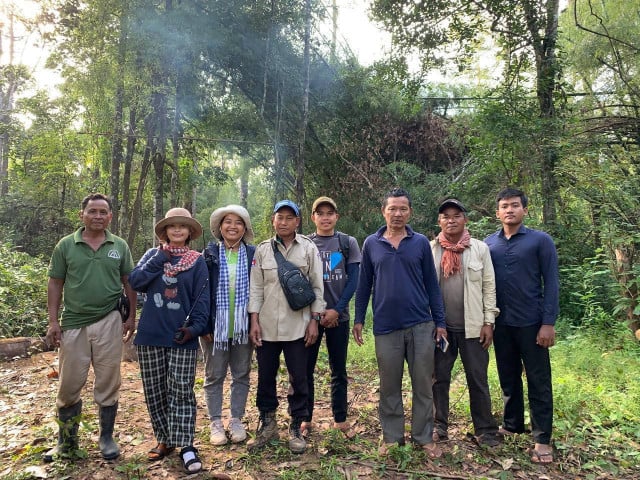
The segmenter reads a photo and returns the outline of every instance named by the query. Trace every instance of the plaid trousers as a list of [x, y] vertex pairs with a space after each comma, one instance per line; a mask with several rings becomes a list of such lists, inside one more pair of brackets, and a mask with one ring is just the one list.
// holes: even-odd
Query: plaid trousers
[[194, 387], [197, 359], [197, 350], [138, 345], [137, 349], [144, 392], [153, 430], [157, 441], [172, 447], [181, 447], [193, 445], [195, 433], [196, 411], [196, 402]]

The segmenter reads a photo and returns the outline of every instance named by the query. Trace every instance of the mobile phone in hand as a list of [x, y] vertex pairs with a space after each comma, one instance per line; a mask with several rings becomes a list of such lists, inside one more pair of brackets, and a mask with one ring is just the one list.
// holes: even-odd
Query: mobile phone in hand
[[449, 346], [449, 343], [447, 339], [443, 336], [442, 336], [438, 342], [438, 348], [440, 348], [443, 353], [446, 352]]

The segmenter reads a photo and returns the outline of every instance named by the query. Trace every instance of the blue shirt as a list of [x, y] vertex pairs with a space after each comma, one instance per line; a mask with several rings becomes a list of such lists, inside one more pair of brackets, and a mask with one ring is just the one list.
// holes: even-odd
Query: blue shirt
[[507, 240], [502, 229], [486, 238], [485, 242], [489, 246], [495, 273], [497, 304], [501, 312], [496, 319], [496, 324], [519, 327], [538, 325], [554, 325], [559, 311], [559, 280], [557, 252], [553, 240], [547, 233], [521, 226], [517, 232]]
[[[208, 327], [210, 308], [210, 296], [207, 288], [209, 279], [206, 262], [201, 255], [190, 269], [179, 273], [174, 277], [169, 277], [164, 274], [164, 265], [168, 260], [166, 255], [155, 247], [145, 253], [129, 276], [129, 283], [134, 290], [146, 293], [146, 298], [143, 306], [134, 344], [140, 345], [175, 348], [194, 350], [198, 348], [198, 336], [208, 333]], [[184, 344], [179, 344], [174, 341], [174, 335], [184, 323], [188, 314], [190, 319], [189, 329], [194, 337]], [[172, 256], [170, 260], [172, 264], [178, 263], [180, 257]]]
[[429, 241], [424, 235], [415, 232], [406, 225], [407, 236], [403, 238], [396, 249], [383, 236], [387, 226], [383, 226], [374, 234], [367, 237], [363, 245], [358, 286], [356, 291], [355, 312], [355, 323], [364, 323], [370, 296], [373, 290], [373, 335], [381, 335], [433, 320], [437, 327], [445, 328], [444, 307]]

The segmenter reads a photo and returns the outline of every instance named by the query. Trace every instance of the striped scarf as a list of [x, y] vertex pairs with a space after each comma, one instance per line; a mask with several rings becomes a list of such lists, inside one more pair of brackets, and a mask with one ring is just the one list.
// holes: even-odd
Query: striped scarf
[[[249, 276], [245, 243], [241, 243], [238, 254], [238, 260], [236, 271], [234, 317], [233, 344], [248, 344], [248, 320]], [[214, 350], [228, 350], [229, 314], [229, 288], [229, 272], [225, 253], [226, 249], [223, 242], [219, 242], [219, 262], [220, 266], [216, 297], [216, 316], [214, 332]]]
[[465, 229], [459, 241], [455, 244], [446, 239], [442, 232], [438, 236], [437, 238], [444, 251], [442, 255], [441, 266], [444, 277], [447, 278], [458, 273], [460, 273], [462, 265], [462, 253], [465, 248], [469, 247], [471, 238], [467, 229]]
[[199, 252], [192, 250], [187, 246], [181, 247], [177, 247], [166, 245], [162, 247], [165, 251], [169, 252], [171, 256], [181, 256], [180, 260], [175, 265], [168, 261], [164, 263], [164, 274], [169, 277], [174, 277], [178, 275], [178, 273], [189, 270], [195, 263], [201, 254]]

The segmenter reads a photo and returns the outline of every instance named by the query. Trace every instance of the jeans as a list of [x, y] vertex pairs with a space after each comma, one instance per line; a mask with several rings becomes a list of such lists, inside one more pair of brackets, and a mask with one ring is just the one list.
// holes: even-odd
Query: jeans
[[498, 373], [503, 394], [504, 404], [504, 427], [510, 431], [520, 433], [525, 432], [524, 417], [524, 398], [522, 378], [523, 366], [526, 373], [532, 433], [536, 443], [549, 444], [551, 440], [553, 417], [553, 404], [552, 381], [549, 350], [535, 344], [540, 325], [517, 327], [496, 325], [494, 336], [494, 346]]
[[230, 403], [231, 417], [241, 419], [244, 415], [249, 391], [251, 364], [253, 349], [251, 344], [233, 344], [228, 342], [228, 350], [214, 350], [213, 342], [209, 342], [200, 337], [200, 344], [203, 352], [205, 368], [204, 391], [209, 416], [212, 421], [222, 419], [223, 387], [229, 369], [231, 373], [231, 392]]
[[304, 338], [292, 341], [271, 342], [263, 340], [262, 345], [256, 349], [258, 365], [258, 382], [256, 404], [260, 412], [271, 412], [276, 411], [278, 404], [276, 380], [280, 364], [280, 355], [283, 351], [291, 385], [290, 391], [287, 396], [290, 414], [295, 419], [303, 419], [308, 417], [307, 405], [308, 399], [308, 387], [306, 374], [308, 351], [304, 344]]
[[395, 331], [388, 334], [375, 336], [375, 347], [380, 379], [379, 406], [379, 415], [385, 443], [404, 443], [404, 412], [402, 398], [402, 379], [405, 359], [408, 365], [412, 388], [411, 438], [420, 445], [432, 443], [433, 421], [432, 379], [434, 364], [434, 351], [435, 345], [434, 334], [435, 326], [432, 320], [404, 329]]
[[348, 382], [346, 366], [349, 336], [349, 322], [340, 322], [333, 328], [326, 328], [319, 325], [319, 331], [318, 340], [308, 348], [307, 379], [309, 393], [307, 406], [308, 414], [306, 421], [311, 421], [313, 415], [315, 391], [314, 384], [314, 372], [324, 333], [325, 335], [331, 373], [331, 403], [332, 411], [335, 422], [344, 422], [347, 417], [347, 390]]
[[444, 353], [437, 347], [435, 351], [435, 360], [433, 394], [435, 410], [435, 429], [442, 436], [446, 436], [448, 428], [449, 402], [449, 394], [452, 369], [459, 352], [462, 362], [469, 392], [470, 408], [475, 435], [481, 435], [485, 433], [494, 433], [498, 431], [497, 423], [492, 414], [490, 393], [488, 384], [487, 373], [489, 361], [489, 353], [481, 345], [478, 338], [465, 338], [465, 333], [447, 330], [447, 338], [449, 342], [449, 348]]

